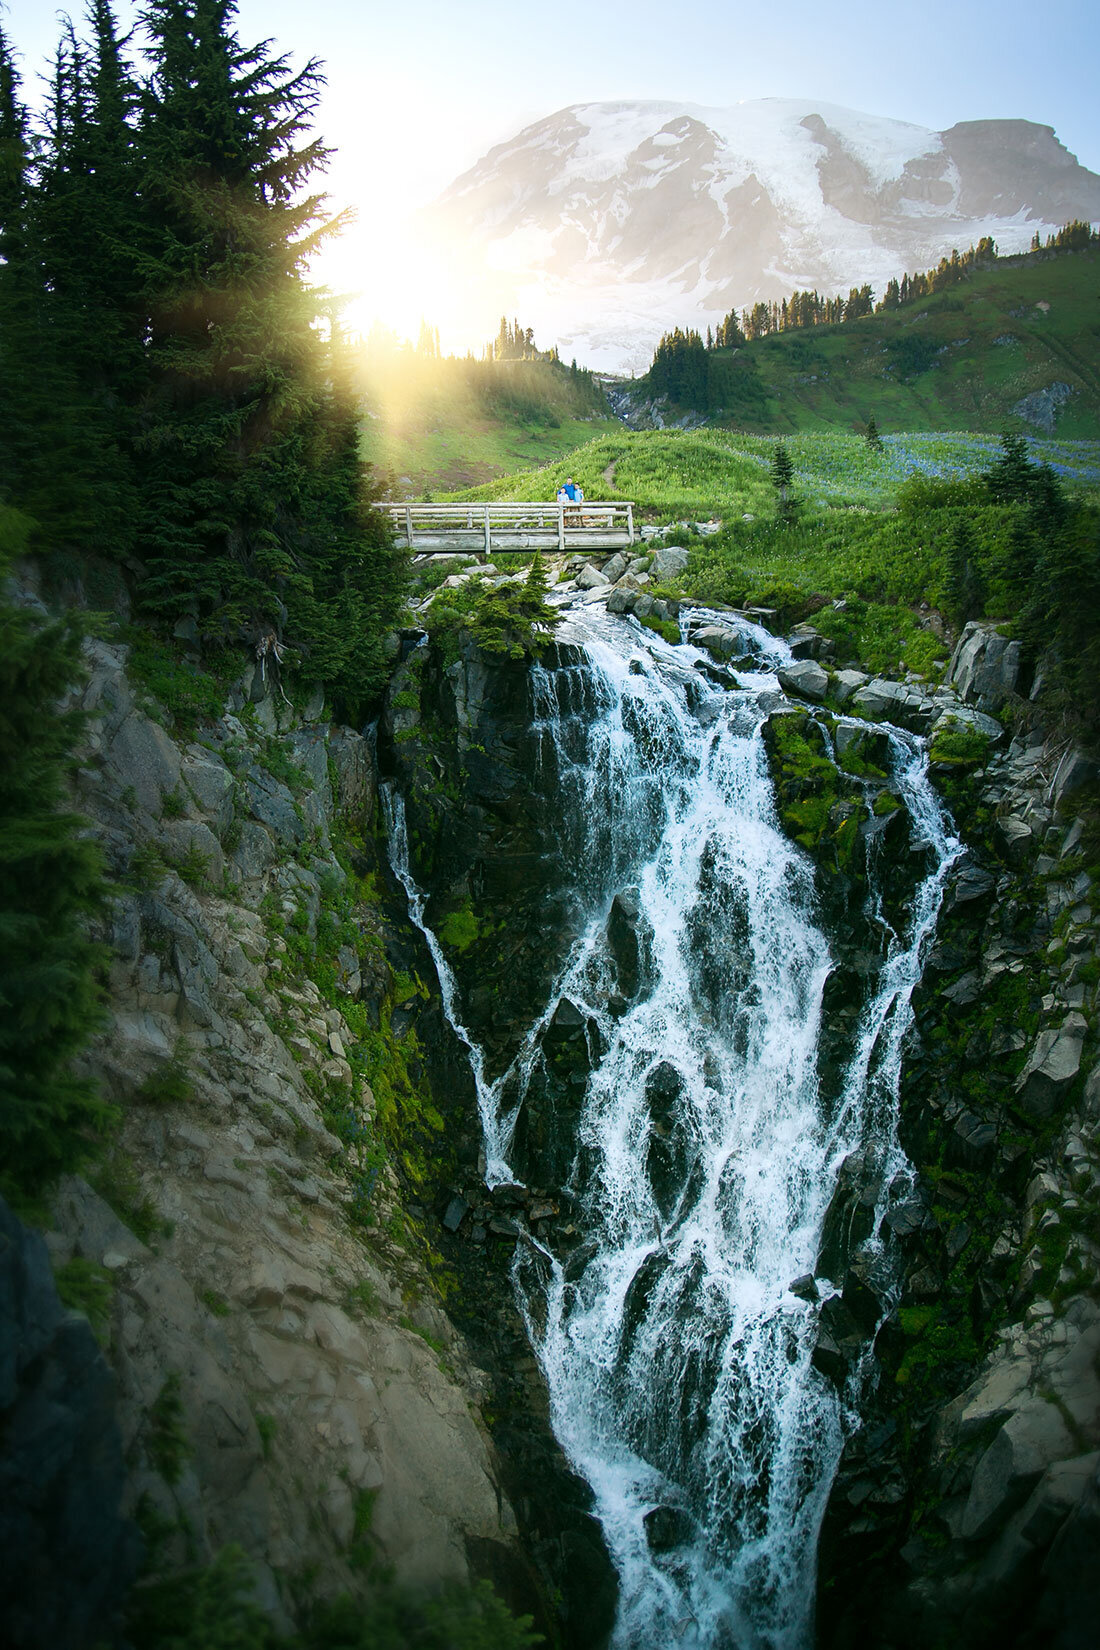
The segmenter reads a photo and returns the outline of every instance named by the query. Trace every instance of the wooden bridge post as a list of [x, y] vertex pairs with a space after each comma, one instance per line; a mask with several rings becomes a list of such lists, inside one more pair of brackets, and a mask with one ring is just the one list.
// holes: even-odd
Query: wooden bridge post
[[484, 554], [486, 559], [491, 558], [491, 536], [490, 509], [488, 503], [484, 507]]
[[628, 538], [628, 545], [633, 545], [635, 541], [633, 518], [633, 508], [632, 503], [627, 503], [627, 510]]
[[558, 503], [558, 544], [559, 552], [564, 553], [565, 547], [565, 508], [564, 504]]
[[413, 532], [411, 514], [411, 510], [406, 503], [405, 510], [406, 533], [408, 542], [408, 547], [411, 552], [413, 545]]

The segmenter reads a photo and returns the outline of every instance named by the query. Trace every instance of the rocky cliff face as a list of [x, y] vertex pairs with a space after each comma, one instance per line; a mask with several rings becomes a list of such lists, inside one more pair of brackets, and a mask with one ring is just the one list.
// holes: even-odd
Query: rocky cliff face
[[[827, 1514], [822, 1559], [821, 1642], [842, 1645], [859, 1638], [913, 1647], [937, 1643], [1084, 1646], [1095, 1627], [1096, 1570], [1083, 1558], [1097, 1543], [1097, 1470], [1100, 1463], [1100, 1308], [1095, 1291], [1100, 1259], [1100, 1073], [1095, 1066], [1096, 981], [1100, 974], [1100, 917], [1075, 806], [1093, 766], [1038, 731], [984, 755], [933, 742], [933, 760], [970, 848], [955, 873], [917, 1006], [917, 1035], [902, 1085], [902, 1139], [920, 1175], [913, 1198], [888, 1216], [905, 1256], [901, 1305], [877, 1336], [881, 1376], [870, 1415], [848, 1447]], [[1021, 700], [1018, 649], [986, 625], [970, 625], [956, 648], [952, 678], [965, 700], [989, 712]]]
[[[96, 641], [82, 703], [89, 717], [78, 791], [117, 878], [111, 929], [110, 1025], [86, 1058], [122, 1117], [108, 1161], [58, 1190], [46, 1239], [54, 1267], [96, 1279], [108, 1370], [84, 1321], [32, 1303], [19, 1277], [47, 1271], [41, 1244], [9, 1236], [7, 1306], [35, 1344], [5, 1376], [4, 1404], [25, 1406], [62, 1377], [90, 1409], [58, 1433], [58, 1495], [88, 1496], [60, 1459], [81, 1454], [94, 1428], [105, 1513], [112, 1497], [143, 1533], [147, 1572], [157, 1576], [209, 1559], [230, 1542], [244, 1549], [257, 1601], [285, 1629], [314, 1598], [370, 1595], [370, 1574], [385, 1565], [414, 1593], [490, 1575], [512, 1603], [547, 1614], [546, 1597], [519, 1545], [516, 1518], [482, 1411], [491, 1384], [442, 1304], [446, 1275], [409, 1203], [409, 1182], [386, 1133], [395, 1094], [408, 1101], [421, 1076], [389, 962], [370, 833], [376, 778], [367, 741], [347, 730], [304, 719], [250, 673], [229, 698], [240, 710], [204, 727], [201, 742], [171, 734], [126, 670], [127, 649]], [[65, 1644], [85, 1644], [135, 1551], [106, 1519], [78, 1557], [43, 1525], [13, 1533], [16, 1549], [40, 1540], [55, 1574], [92, 1567], [83, 1619], [66, 1624]], [[60, 1643], [45, 1615], [18, 1642]], [[28, 1394], [24, 1364], [33, 1356], [43, 1371]]]

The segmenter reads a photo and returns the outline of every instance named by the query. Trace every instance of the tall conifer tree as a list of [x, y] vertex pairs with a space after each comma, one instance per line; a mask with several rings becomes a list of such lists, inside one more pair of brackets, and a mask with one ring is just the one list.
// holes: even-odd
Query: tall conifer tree
[[[316, 330], [318, 303], [302, 279], [306, 261], [338, 222], [324, 218], [322, 196], [303, 192], [328, 156], [321, 142], [308, 136], [323, 80], [315, 62], [296, 73], [265, 44], [243, 49], [233, 31], [235, 0], [152, 0], [144, 16], [153, 36], [153, 69], [141, 120], [150, 229], [146, 269], [154, 382], [143, 412], [144, 546], [150, 572], [142, 591], [146, 607], [169, 618], [192, 612], [204, 637], [215, 643], [288, 641], [318, 661], [333, 654], [336, 601], [341, 621], [377, 607], [375, 583], [386, 584], [394, 605], [395, 569], [387, 535], [365, 497], [351, 498], [361, 477], [349, 417], [337, 408], [332, 374]], [[336, 473], [340, 509], [319, 499], [318, 477]], [[349, 554], [349, 535], [363, 553]]]

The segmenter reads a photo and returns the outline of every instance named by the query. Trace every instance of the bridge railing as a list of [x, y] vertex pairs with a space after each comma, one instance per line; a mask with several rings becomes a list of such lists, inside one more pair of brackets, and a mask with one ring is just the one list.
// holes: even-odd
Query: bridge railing
[[415, 503], [387, 504], [380, 506], [392, 519], [399, 540], [412, 550], [471, 549], [488, 556], [495, 545], [499, 549], [543, 549], [594, 548], [630, 546], [636, 542], [632, 502], [585, 501], [579, 504], [512, 502], [470, 503]]

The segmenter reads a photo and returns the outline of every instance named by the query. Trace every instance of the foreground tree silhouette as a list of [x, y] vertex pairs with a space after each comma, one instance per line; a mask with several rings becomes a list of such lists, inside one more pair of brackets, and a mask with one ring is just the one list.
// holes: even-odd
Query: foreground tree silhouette
[[398, 605], [403, 564], [380, 517], [369, 508], [374, 495], [358, 463], [354, 404], [333, 357], [332, 326], [303, 277], [308, 258], [341, 223], [324, 215], [322, 195], [303, 192], [328, 159], [321, 140], [307, 137], [324, 81], [314, 60], [296, 73], [264, 43], [246, 50], [233, 33], [234, 0], [152, 0], [144, 17], [153, 37], [151, 81], [143, 93], [139, 138], [143, 157], [146, 223], [143, 268], [148, 313], [151, 382], [140, 406], [139, 473], [144, 500], [140, 546], [148, 571], [140, 594], [145, 608], [167, 620], [190, 619], [207, 646], [243, 641], [262, 649], [277, 641], [297, 649], [315, 674], [326, 674], [339, 699], [358, 702], [376, 685], [377, 671], [355, 646], [350, 626], [385, 623]]

